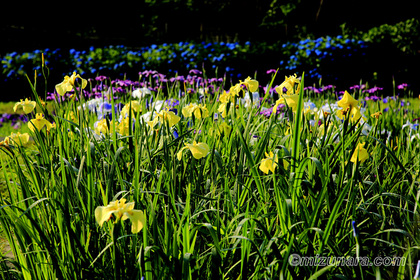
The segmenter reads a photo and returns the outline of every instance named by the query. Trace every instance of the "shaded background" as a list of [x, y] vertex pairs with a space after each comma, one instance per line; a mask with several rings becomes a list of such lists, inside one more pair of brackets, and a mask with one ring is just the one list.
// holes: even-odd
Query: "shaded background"
[[123, 1], [109, 2], [56, 2], [55, 6], [39, 3], [24, 4], [13, 2], [2, 3], [0, 54], [13, 51], [31, 51], [35, 49], [56, 48], [100, 47], [112, 44], [122, 44], [128, 46], [143, 46], [153, 43], [168, 43], [186, 41], [232, 42], [257, 41], [275, 42], [280, 41], [291, 41], [301, 38], [341, 34], [344, 27], [349, 30], [364, 30], [386, 23], [391, 24], [415, 17], [419, 18], [420, 14], [415, 1], [401, 0], [391, 4], [385, 4], [390, 2], [375, 0], [359, 0], [347, 1], [325, 0], [227, 0], [223, 1], [209, 0], [157, 0], [155, 1], [137, 1], [132, 3]]
[[[358, 0], [348, 1], [326, 0], [229, 0], [222, 1], [209, 0], [152, 0], [132, 2], [118, 1], [109, 3], [103, 2], [75, 2], [57, 3], [53, 5], [40, 3], [21, 4], [16, 1], [2, 4], [0, 23], [0, 56], [10, 52], [29, 52], [39, 49], [87, 49], [92, 46], [97, 48], [113, 45], [123, 45], [134, 49], [154, 44], [187, 42], [251, 42], [251, 44], [264, 42], [268, 44], [294, 42], [308, 38], [314, 39], [323, 36], [335, 36], [345, 34], [356, 34], [384, 24], [392, 25], [405, 20], [415, 18], [420, 19], [416, 1], [402, 0], [392, 3], [376, 0]], [[323, 75], [323, 84], [331, 83], [341, 87], [358, 84], [360, 80], [371, 81], [375, 74], [379, 78], [373, 82], [391, 89], [393, 80], [410, 83], [413, 89], [419, 88], [418, 77], [420, 72], [418, 68], [420, 53], [418, 43], [409, 56], [397, 49], [391, 42], [391, 38], [383, 38], [380, 43], [370, 47], [365, 56], [358, 59], [336, 59], [322, 68], [337, 77], [328, 79], [327, 75]], [[254, 54], [251, 65], [242, 65], [241, 71], [248, 67], [246, 75], [257, 69], [260, 73], [273, 63], [272, 69], [278, 67], [280, 53], [269, 53], [262, 55]], [[28, 85], [20, 80], [13, 83], [1, 84], [1, 99], [15, 98], [5, 93], [18, 88], [21, 95], [28, 95]], [[419, 38], [407, 38], [419, 42]]]

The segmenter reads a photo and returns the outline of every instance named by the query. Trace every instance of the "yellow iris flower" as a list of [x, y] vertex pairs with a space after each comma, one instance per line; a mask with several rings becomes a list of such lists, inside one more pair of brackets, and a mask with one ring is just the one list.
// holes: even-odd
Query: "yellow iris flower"
[[[285, 77], [285, 81], [277, 87], [275, 89], [277, 93], [281, 96], [284, 94], [286, 94], [291, 95], [295, 93], [294, 90], [295, 84], [298, 84], [298, 87], [297, 92], [299, 92], [300, 81], [299, 78], [298, 79], [295, 73], [293, 76]], [[284, 88], [286, 88], [286, 92], [284, 92]]]
[[158, 117], [156, 117], [151, 121], [147, 121], [147, 124], [153, 129], [154, 127], [159, 121]]
[[342, 99], [337, 102], [337, 105], [344, 109], [350, 107], [356, 107], [358, 105], [358, 101], [353, 98], [346, 90], [342, 98]]
[[101, 133], [103, 134], [107, 134], [109, 131], [108, 125], [106, 119], [102, 119], [97, 123], [95, 128], [94, 130], [96, 134], [100, 135]]
[[60, 96], [62, 96], [67, 92], [72, 90], [75, 82], [76, 78], [80, 78], [82, 81], [82, 89], [84, 89], [85, 88], [87, 84], [87, 80], [83, 79], [79, 74], [76, 74], [76, 72], [72, 72], [74, 73], [69, 77], [70, 76], [65, 76], [63, 82], [62, 81], [59, 85], [58, 83], [55, 88], [57, 92]]
[[229, 89], [229, 93], [232, 97], [237, 96], [239, 96], [239, 92], [242, 90], [241, 85], [241, 83], [239, 83], [233, 86]]
[[[118, 125], [118, 132], [122, 135], [129, 136], [129, 127], [130, 121], [128, 117], [126, 118], [124, 118]], [[132, 123], [133, 125], [133, 122]]]
[[383, 113], [379, 111], [370, 115], [372, 116], [370, 117], [373, 117], [377, 119], [379, 119], [382, 114]]
[[278, 160], [278, 156], [276, 155], [271, 151], [270, 153], [265, 153], [266, 157], [265, 159], [261, 160], [261, 162], [259, 168], [260, 170], [266, 174], [268, 174], [270, 170], [273, 174], [277, 166]]
[[123, 198], [119, 200], [113, 201], [106, 206], [98, 206], [95, 210], [95, 216], [96, 220], [100, 227], [102, 227], [103, 223], [109, 220], [113, 214], [116, 219], [115, 223], [121, 220], [123, 221], [129, 218], [132, 223], [131, 229], [132, 233], [138, 233], [143, 227], [145, 223], [145, 217], [143, 211], [139, 210], [134, 210], [134, 202], [126, 203], [126, 199]]
[[22, 106], [24, 113], [27, 114], [31, 113], [35, 108], [36, 107], [36, 103], [35, 101], [31, 101], [26, 98], [24, 102], [21, 98], [21, 101], [16, 103], [15, 104], [13, 108], [13, 109], [15, 113], [18, 108], [18, 107]]
[[197, 105], [193, 103], [188, 105], [182, 109], [182, 113], [184, 116], [185, 117], [191, 117], [193, 113], [194, 115], [197, 119], [205, 118], [209, 116], [209, 112], [205, 105], [200, 105], [202, 104]]
[[15, 133], [11, 133], [11, 135], [5, 138], [3, 142], [3, 145], [10, 146], [8, 145], [22, 146], [26, 145], [29, 141], [29, 135], [28, 133], [24, 133], [22, 134], [19, 132]]
[[241, 85], [245, 85], [248, 89], [249, 91], [254, 92], [258, 90], [259, 85], [258, 81], [254, 80], [249, 77], [247, 77], [243, 82], [241, 81], [229, 89], [229, 92], [224, 91], [219, 97], [219, 101], [222, 103], [219, 105], [218, 112], [221, 113], [223, 118], [226, 118], [227, 114], [227, 104], [230, 102], [234, 102], [235, 96], [239, 96], [240, 91], [244, 91], [244, 90]]
[[218, 126], [218, 133], [219, 135], [223, 133], [223, 134], [227, 136], [228, 134], [229, 136], [232, 129], [231, 126], [230, 126], [225, 122], [224, 122], [222, 123]]
[[[298, 84], [298, 88], [297, 88], [296, 92], [299, 92], [300, 85], [300, 81], [297, 77], [295, 73], [293, 76], [285, 77], [285, 81], [281, 84], [275, 88], [276, 92], [279, 94], [279, 98], [273, 108], [273, 113], [277, 113], [277, 109], [280, 104], [285, 104], [295, 112], [297, 111], [297, 106], [299, 98], [299, 94], [294, 94], [295, 92], [294, 87], [295, 89], [295, 84]], [[283, 91], [285, 87], [286, 91]]]
[[287, 104], [288, 107], [291, 108], [294, 113], [298, 112], [297, 111], [297, 107], [299, 98], [299, 95], [298, 94], [295, 94], [291, 95], [282, 95], [276, 102], [276, 103], [273, 108], [273, 113], [276, 113], [277, 111], [277, 107], [281, 104]]
[[337, 105], [344, 109], [337, 111], [336, 115], [341, 119], [343, 119], [347, 116], [350, 118], [351, 122], [355, 122], [359, 120], [362, 116], [360, 112], [360, 108], [356, 105], [358, 105], [358, 101], [353, 98], [346, 90], [345, 93], [340, 101], [337, 102]]
[[193, 143], [194, 144], [186, 144], [177, 154], [178, 161], [179, 160], [181, 160], [183, 150], [188, 149], [190, 150], [192, 154], [195, 159], [200, 159], [208, 154], [210, 150], [208, 145], [205, 143], [199, 142], [198, 144], [195, 140]]
[[229, 92], [228, 94], [225, 90], [219, 97], [219, 101], [222, 103], [229, 103], [227, 102], [231, 101], [232, 97], [231, 96]]
[[220, 104], [218, 108], [218, 112], [221, 113], [222, 117], [225, 118], [226, 118], [227, 114], [227, 103], [224, 103]]
[[31, 119], [29, 123], [28, 124], [28, 128], [33, 132], [34, 132], [36, 128], [39, 132], [45, 125], [47, 127], [47, 131], [54, 127], [49, 121], [44, 118], [42, 113], [37, 113], [35, 119]]
[[130, 104], [131, 106], [132, 113], [131, 111], [132, 116], [134, 116], [134, 113], [137, 112], [141, 112], [141, 106], [139, 101], [131, 101], [125, 105], [121, 110], [121, 114], [124, 118], [129, 116]]
[[249, 91], [253, 92], [257, 91], [259, 85], [258, 81], [254, 80], [249, 77], [247, 77], [243, 82], [241, 81], [229, 89], [229, 94], [231, 98], [231, 101], [233, 101], [234, 96], [239, 96], [240, 91], [243, 91], [242, 85], [245, 85], [248, 89]]
[[258, 81], [254, 80], [249, 77], [247, 77], [244, 82], [241, 83], [245, 85], [246, 85], [250, 92], [256, 92], [257, 90], [259, 85]]
[[341, 119], [344, 119], [348, 114], [348, 118], [349, 116], [351, 122], [355, 122], [361, 118], [362, 116], [361, 112], [359, 107], [351, 107], [337, 111], [336, 115]]
[[185, 117], [191, 117], [192, 115], [192, 114], [197, 106], [195, 103], [190, 103], [190, 104], [186, 106], [183, 108], [182, 109], [182, 113], [184, 116]]
[[181, 118], [174, 113], [173, 111], [169, 111], [169, 109], [167, 108], [158, 113], [157, 116], [161, 122], [167, 122], [169, 123], [169, 127], [171, 127], [175, 125], [179, 122]]
[[355, 149], [352, 156], [350, 160], [351, 162], [355, 163], [358, 161], [363, 162], [370, 157], [366, 149], [364, 148], [365, 142], [363, 143], [359, 143]]

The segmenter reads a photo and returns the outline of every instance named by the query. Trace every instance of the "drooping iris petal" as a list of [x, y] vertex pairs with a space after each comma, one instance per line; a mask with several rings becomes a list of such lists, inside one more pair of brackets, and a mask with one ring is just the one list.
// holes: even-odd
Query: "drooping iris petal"
[[205, 143], [196, 143], [194, 140], [193, 144], [187, 144], [187, 146], [190, 150], [192, 154], [195, 159], [199, 159], [207, 155], [209, 151], [210, 150], [208, 145]]
[[177, 154], [177, 159], [180, 160], [182, 159], [182, 152], [189, 147], [185, 146], [179, 150]]
[[72, 90], [72, 86], [70, 82], [69, 83], [69, 78], [70, 77], [66, 76], [64, 77], [64, 81], [59, 84], [57, 84], [55, 88], [57, 92], [60, 96], [64, 96], [65, 93]]
[[276, 102], [274, 106], [273, 107], [273, 114], [276, 114], [277, 112], [278, 106], [281, 104], [285, 104], [285, 99], [282, 97], [280, 97]]
[[162, 110], [162, 112], [158, 114], [157, 115], [162, 122], [168, 122], [170, 128], [171, 127], [175, 125], [179, 122], [181, 118], [178, 116], [173, 112], [166, 109], [167, 110]]
[[112, 214], [118, 210], [118, 201], [113, 201], [107, 206], [98, 206], [95, 210], [95, 218], [98, 224], [102, 227], [103, 223], [109, 220], [110, 219]]
[[358, 101], [353, 98], [346, 90], [341, 100], [337, 102], [337, 105], [345, 109], [351, 107], [356, 107], [358, 103]]
[[62, 83], [56, 85], [56, 90], [59, 95], [62, 96], [67, 92], [72, 90], [75, 83], [76, 78], [80, 78], [82, 81], [82, 89], [84, 89], [87, 85], [87, 80], [83, 79], [79, 74], [76, 74], [76, 72], [72, 72], [74, 73], [69, 77], [70, 76], [65, 76], [63, 82], [60, 82]]
[[192, 154], [195, 159], [200, 159], [208, 154], [210, 150], [208, 145], [205, 143], [201, 142], [197, 143], [198, 142], [194, 141], [193, 144], [186, 144], [177, 154], [178, 161], [179, 160], [181, 160], [183, 150], [188, 149], [190, 150]]
[[[129, 127], [130, 123], [130, 119], [127, 117], [126, 116], [118, 125], [118, 132], [122, 135], [129, 136], [130, 129]], [[134, 125], [134, 119], [132, 119], [131, 124]]]
[[219, 105], [218, 110], [219, 113], [223, 113], [221, 114], [223, 118], [226, 118], [227, 114], [227, 103], [223, 103]]
[[186, 106], [183, 108], [182, 109], [182, 113], [184, 117], [191, 117], [194, 111], [197, 106], [195, 103], [190, 103], [190, 104]]
[[356, 147], [350, 160], [351, 162], [355, 163], [358, 161], [363, 162], [370, 157], [366, 149], [364, 148], [365, 142], [363, 143], [359, 143]]
[[293, 94], [295, 95], [283, 95], [283, 97], [285, 101], [286, 102], [288, 107], [292, 109], [293, 112], [296, 112], [298, 104], [299, 96], [298, 94]]
[[254, 80], [249, 77], [248, 78], [247, 77], [243, 83], [248, 87], [249, 91], [253, 92], [257, 91], [259, 85], [258, 81]]
[[145, 223], [145, 217], [143, 211], [139, 210], [131, 210], [124, 213], [124, 216], [129, 218], [132, 224], [131, 229], [132, 233], [136, 233], [140, 232], [143, 227]]
[[198, 119], [205, 118], [209, 116], [209, 112], [207, 108], [206, 109], [206, 105], [203, 105], [199, 104], [194, 110], [194, 116]]
[[277, 155], [274, 155], [273, 152], [268, 153], [270, 154], [265, 153], [266, 157], [265, 159], [261, 160], [261, 162], [259, 168], [260, 170], [266, 174], [268, 174], [270, 170], [273, 174], [274, 173], [276, 166], [277, 168], [278, 159]]

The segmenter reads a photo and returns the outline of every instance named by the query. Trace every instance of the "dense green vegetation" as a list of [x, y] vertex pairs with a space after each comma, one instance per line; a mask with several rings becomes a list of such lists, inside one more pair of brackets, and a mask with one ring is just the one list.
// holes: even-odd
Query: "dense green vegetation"
[[[138, 81], [118, 80], [113, 83], [104, 76], [91, 80], [66, 78], [57, 90], [61, 94], [70, 89], [63, 97], [55, 94], [52, 110], [44, 108], [35, 87], [33, 101], [17, 103], [29, 112], [33, 129], [28, 132], [35, 144], [26, 147], [27, 136], [15, 134], [3, 141], [1, 161], [6, 192], [2, 199], [0, 221], [15, 258], [3, 258], [1, 274], [6, 279], [108, 279], [189, 279], [206, 278], [229, 279], [295, 278], [299, 276], [343, 277], [365, 279], [375, 276], [387, 279], [391, 274], [400, 279], [414, 275], [418, 244], [415, 225], [417, 215], [419, 154], [418, 107], [395, 95], [382, 98], [373, 96], [381, 89], [355, 86], [338, 101], [333, 87], [322, 89], [304, 86], [304, 77], [288, 76], [285, 81], [274, 74], [269, 87], [264, 89], [252, 78], [232, 83], [225, 79], [203, 77], [199, 71], [192, 71], [188, 77], [166, 77], [160, 73], [146, 71]], [[318, 256], [360, 260], [348, 265], [331, 263], [327, 266], [304, 263]], [[406, 84], [395, 88], [396, 93], [407, 91]]]
[[14, 2], [2, 3], [1, 35], [0, 111], [0, 279], [372, 279], [420, 279], [419, 242], [420, 107], [418, 76], [420, 28], [416, 2], [403, 0], [391, 6], [378, 1], [238, 0], [216, 1], [147, 0], [125, 6], [119, 3], [110, 8], [108, 4], [69, 3], [66, 10], [55, 11], [37, 3], [25, 3], [25, 18], [16, 15], [23, 7], [13, 8]]

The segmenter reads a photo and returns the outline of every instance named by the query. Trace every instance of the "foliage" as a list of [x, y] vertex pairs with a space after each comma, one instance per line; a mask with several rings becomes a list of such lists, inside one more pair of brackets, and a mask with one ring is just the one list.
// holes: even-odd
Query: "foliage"
[[415, 54], [418, 50], [420, 41], [419, 40], [420, 32], [419, 34], [420, 22], [416, 19], [413, 18], [393, 25], [388, 24], [384, 24], [370, 29], [366, 32], [356, 31], [347, 29], [345, 23], [342, 27], [344, 36], [356, 38], [365, 42], [380, 45], [385, 48], [386, 48], [390, 45], [402, 52], [408, 54]]
[[[43, 106], [36, 87], [32, 85], [36, 109], [50, 125], [30, 132], [35, 144], [28, 147], [3, 141], [1, 148], [6, 157], [0, 157], [7, 193], [0, 208], [0, 221], [15, 258], [3, 258], [1, 272], [4, 279], [193, 279], [260, 279], [309, 277], [386, 278], [393, 273], [399, 279], [413, 275], [419, 247], [417, 229], [420, 150], [418, 128], [414, 120], [420, 114], [418, 106], [403, 105], [396, 95], [380, 102], [370, 94], [376, 91], [361, 86], [350, 89], [341, 102], [337, 102], [338, 93], [331, 87], [319, 94], [315, 88], [304, 88], [305, 77], [290, 76], [284, 81], [274, 73], [268, 88], [263, 89], [256, 80], [249, 78], [232, 84], [226, 79], [210, 78], [193, 69], [187, 77], [178, 75], [169, 78], [155, 71], [142, 71], [139, 81], [121, 80], [111, 81], [102, 75], [90, 80], [83, 91], [79, 78], [74, 84], [74, 89], [63, 95], [40, 93], [54, 99], [54, 108], [48, 109]], [[123, 197], [145, 215], [141, 231], [133, 230], [131, 222], [116, 214], [99, 226], [95, 217], [95, 210]], [[293, 262], [298, 257], [363, 257], [371, 262], [380, 257], [404, 257], [406, 261], [385, 265], [311, 265]], [[355, 120], [347, 112], [359, 111], [363, 118]], [[363, 150], [363, 160], [357, 160], [356, 150]], [[44, 75], [49, 72], [45, 64], [41, 66]], [[202, 111], [187, 114], [192, 107]], [[379, 111], [383, 114], [378, 118], [370, 116]]]
[[[6, 54], [1, 60], [3, 83], [21, 78], [26, 74], [31, 73], [35, 70], [41, 76], [40, 65], [42, 52], [48, 66], [57, 79], [62, 75], [66, 75], [75, 70], [82, 74], [95, 75], [109, 75], [117, 71], [121, 76], [134, 77], [141, 71], [155, 69], [165, 73], [186, 72], [192, 69], [204, 69], [210, 75], [217, 75], [221, 76], [225, 74], [239, 78], [241, 74], [256, 71], [264, 71], [271, 68], [300, 73], [305, 70], [309, 78], [316, 79], [333, 77], [337, 79], [355, 77], [348, 73], [339, 73], [337, 69], [351, 68], [358, 65], [365, 71], [363, 77], [357, 76], [357, 78], [369, 78], [373, 72], [389, 71], [393, 74], [404, 71], [419, 59], [415, 52], [418, 47], [418, 21], [413, 19], [393, 25], [383, 25], [363, 33], [351, 32], [343, 29], [344, 35], [333, 37], [327, 36], [314, 39], [306, 39], [296, 42], [281, 42], [270, 44], [261, 42], [249, 43], [204, 43], [182, 42], [171, 44], [153, 44], [149, 46], [138, 48], [131, 48], [120, 45], [97, 48], [92, 47], [86, 50], [45, 49], [32, 52], [19, 53], [15, 52]], [[382, 57], [389, 53], [390, 60], [387, 67]], [[259, 65], [255, 69], [253, 65]]]

